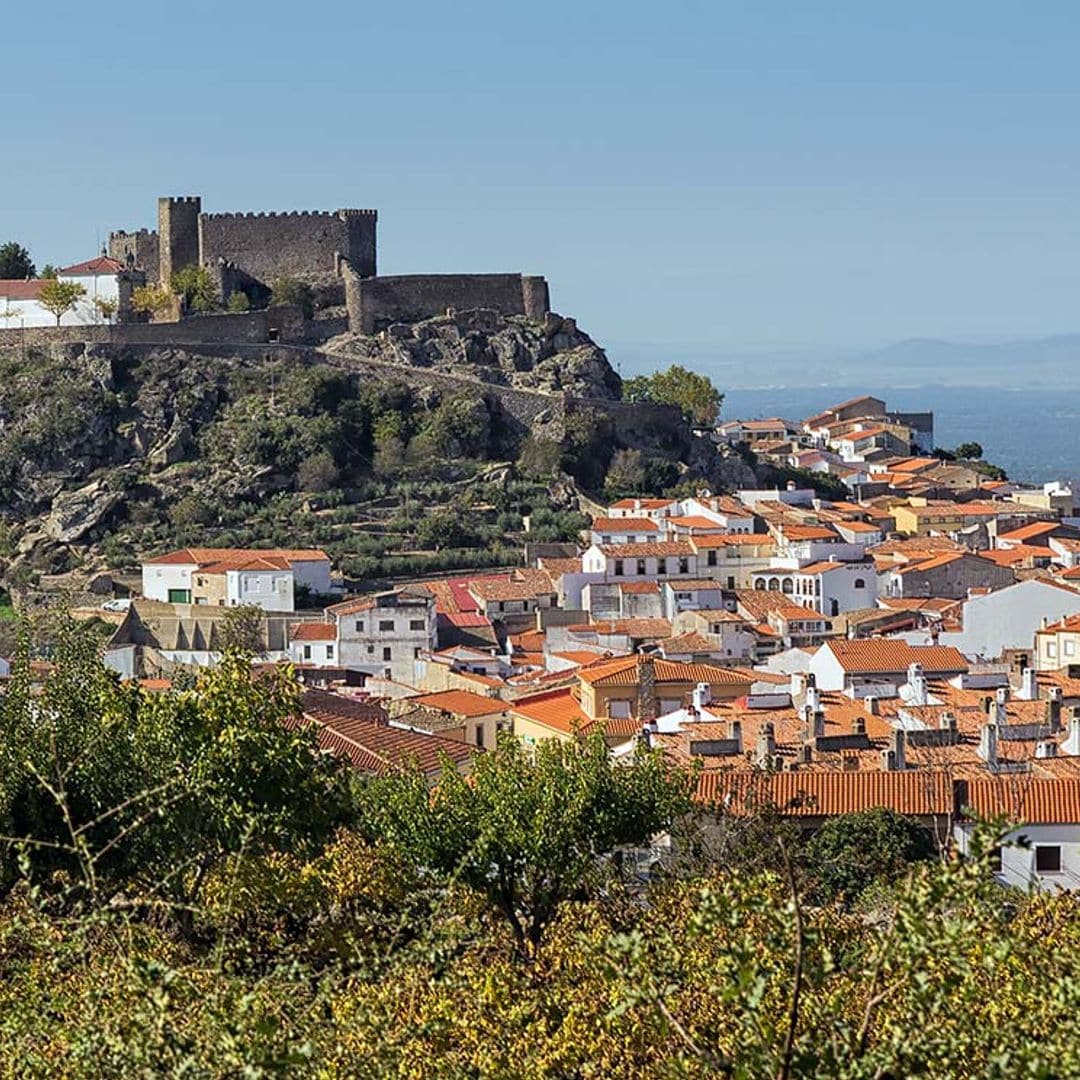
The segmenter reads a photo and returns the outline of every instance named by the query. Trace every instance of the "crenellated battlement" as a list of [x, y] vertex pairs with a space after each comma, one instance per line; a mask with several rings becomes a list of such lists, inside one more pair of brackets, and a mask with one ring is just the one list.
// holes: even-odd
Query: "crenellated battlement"
[[141, 229], [132, 231], [120, 230], [114, 230], [109, 233], [109, 239], [139, 238], [158, 237], [157, 231], [144, 228]]
[[205, 213], [201, 215], [204, 220], [213, 221], [279, 219], [293, 219], [317, 221], [332, 221], [338, 216], [337, 212], [318, 211], [249, 211], [247, 212], [217, 213]]
[[377, 219], [378, 211], [373, 209], [340, 209], [335, 212], [339, 217], [343, 218], [362, 217], [366, 218]]

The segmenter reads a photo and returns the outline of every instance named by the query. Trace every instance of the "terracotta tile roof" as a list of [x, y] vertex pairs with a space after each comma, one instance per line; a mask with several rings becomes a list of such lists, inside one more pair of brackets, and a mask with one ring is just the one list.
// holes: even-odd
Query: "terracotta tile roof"
[[884, 771], [820, 772], [801, 771], [770, 774], [761, 773], [703, 772], [699, 778], [697, 797], [702, 802], [727, 804], [735, 813], [761, 805], [775, 806], [783, 816], [806, 817], [831, 816], [885, 807], [906, 815], [923, 816], [951, 814], [954, 809], [955, 799], [952, 781], [946, 773], [927, 771], [888, 772]]
[[276, 549], [194, 548], [184, 548], [144, 561], [146, 565], [188, 565], [203, 566], [243, 557], [266, 558], [281, 558], [290, 562], [303, 561], [329, 561], [329, 557], [323, 551], [316, 549]]
[[688, 556], [694, 554], [692, 546], [688, 542], [666, 541], [649, 543], [632, 543], [605, 545], [599, 545], [599, 549], [606, 557], [623, 558], [642, 558], [650, 556]]
[[837, 540], [838, 537], [834, 529], [824, 526], [800, 525], [790, 525], [785, 523], [779, 527], [785, 539], [796, 541], [821, 540]]
[[[653, 661], [657, 686], [664, 683], [700, 683], [733, 685], [742, 683], [749, 686], [751, 681], [745, 673], [704, 663], [687, 663], [658, 659]], [[640, 683], [640, 667], [644, 660], [642, 656], [627, 656], [597, 663], [579, 671], [579, 677], [592, 686], [636, 685]]]
[[478, 612], [440, 612], [437, 617], [440, 623], [445, 623], [460, 629], [477, 628], [489, 628], [493, 625], [488, 617]]
[[845, 569], [854, 564], [849, 564], [832, 561], [821, 561], [802, 567], [796, 569], [795, 573], [806, 575], [815, 575]]
[[620, 518], [602, 517], [595, 517], [592, 523], [592, 530], [596, 532], [658, 532], [660, 527], [652, 518], [640, 518], [624, 517]]
[[116, 260], [106, 255], [100, 255], [92, 259], [63, 268], [58, 271], [58, 275], [65, 276], [114, 275], [121, 272], [125, 269], [124, 265]]
[[852, 532], [863, 533], [880, 532], [880, 527], [864, 521], [856, 520], [839, 520], [836, 524], [838, 528], [845, 529]]
[[967, 672], [969, 665], [961, 652], [957, 648], [946, 646], [912, 646], [901, 640], [882, 639], [830, 640], [822, 646], [833, 654], [846, 673], [903, 673], [911, 663], [920, 663], [927, 674], [942, 672]]
[[653, 510], [662, 509], [671, 505], [675, 501], [670, 499], [656, 498], [643, 498], [639, 499], [631, 498], [626, 498], [617, 501], [611, 505], [610, 509], [638, 509]]
[[1033, 522], [998, 536], [999, 540], [1017, 541], [1022, 543], [1038, 537], [1048, 536], [1061, 527], [1059, 522]]
[[291, 641], [337, 641], [337, 628], [333, 624], [318, 622], [304, 622], [291, 626]]
[[690, 542], [695, 549], [703, 549], [736, 546], [764, 545], [775, 547], [775, 539], [768, 534], [746, 533], [730, 533], [726, 534], [695, 535], [690, 538]]
[[717, 642], [698, 632], [689, 632], [663, 641], [661, 646], [665, 656], [677, 654], [689, 654], [714, 653], [719, 651], [720, 647]]
[[980, 557], [999, 566], [1007, 568], [1026, 561], [1039, 559], [1048, 561], [1054, 553], [1048, 547], [1044, 547], [1025, 544], [1018, 544], [1010, 548], [991, 549], [978, 553]]
[[545, 573], [546, 585], [538, 585], [534, 582], [513, 581], [508, 579], [479, 579], [470, 584], [470, 590], [475, 597], [484, 602], [528, 601], [537, 599], [538, 595], [548, 595], [554, 591], [549, 578]]
[[902, 575], [913, 572], [924, 572], [944, 567], [968, 556], [968, 552], [945, 552], [937, 555], [898, 567], [894, 572]]
[[659, 584], [654, 581], [631, 581], [619, 583], [619, 591], [625, 594], [638, 595], [644, 595], [659, 594]]
[[460, 766], [480, 751], [462, 742], [390, 725], [382, 708], [376, 704], [358, 702], [324, 691], [306, 691], [302, 699], [303, 718], [318, 725], [317, 736], [320, 747], [346, 758], [354, 767], [363, 772], [381, 774], [399, 770], [413, 763], [430, 775], [438, 772], [446, 758]]
[[585, 650], [564, 650], [553, 653], [552, 655], [568, 661], [579, 666], [592, 663], [601, 658], [602, 654]]
[[567, 734], [582, 728], [589, 723], [589, 718], [582, 710], [569, 687], [530, 695], [520, 698], [508, 706], [511, 715], [517, 715]]
[[672, 628], [670, 621], [662, 618], [628, 618], [613, 620], [599, 620], [592, 623], [568, 627], [570, 631], [578, 633], [591, 632], [600, 635], [624, 635], [635, 639], [656, 638], [665, 638], [671, 636]]
[[26, 280], [22, 279], [0, 279], [0, 296], [12, 300], [37, 300], [45, 281], [41, 279]]
[[580, 556], [576, 558], [557, 558], [541, 557], [539, 561], [543, 569], [548, 572], [554, 577], [567, 573], [579, 573], [583, 570]]
[[488, 715], [504, 711], [507, 705], [500, 700], [475, 694], [469, 691], [453, 689], [424, 695], [410, 699], [410, 703], [427, 707], [464, 717], [474, 717]]
[[1080, 824], [1080, 778], [1040, 779], [1012, 776], [967, 781], [961, 788], [961, 806], [977, 811], [981, 816], [992, 817], [1002, 815], [1017, 823], [1044, 824]]
[[211, 575], [223, 574], [229, 572], [250, 571], [291, 570], [291, 564], [287, 559], [275, 556], [241, 554], [231, 558], [225, 559], [199, 566], [197, 571], [202, 574]]
[[1075, 632], [1080, 631], [1080, 613], [1067, 616], [1036, 631], [1036, 633], [1054, 633], [1062, 631]]
[[726, 526], [714, 520], [700, 515], [690, 515], [666, 518], [666, 523], [675, 526], [685, 528], [698, 528], [708, 530], [723, 530]]

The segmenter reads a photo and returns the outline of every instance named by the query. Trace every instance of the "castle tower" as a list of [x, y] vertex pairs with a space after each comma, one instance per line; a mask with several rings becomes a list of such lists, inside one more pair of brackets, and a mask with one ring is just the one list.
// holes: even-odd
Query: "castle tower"
[[201, 198], [197, 196], [182, 197], [163, 197], [158, 199], [158, 218], [160, 281], [167, 284], [174, 273], [186, 267], [200, 262], [199, 237], [199, 218], [201, 211]]
[[339, 219], [344, 222], [346, 230], [345, 249], [341, 252], [350, 263], [357, 274], [363, 278], [376, 276], [376, 243], [377, 211], [366, 209], [341, 209], [336, 212]]

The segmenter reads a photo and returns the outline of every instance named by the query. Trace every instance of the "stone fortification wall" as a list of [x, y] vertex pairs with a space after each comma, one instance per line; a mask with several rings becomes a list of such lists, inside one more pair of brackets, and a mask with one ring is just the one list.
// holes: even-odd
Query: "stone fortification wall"
[[549, 291], [545, 278], [515, 274], [414, 275], [368, 278], [354, 272], [355, 268], [343, 263], [342, 271], [346, 284], [346, 298], [352, 332], [370, 335], [395, 322], [414, 322], [444, 314], [449, 308], [460, 311], [491, 307], [505, 315], [521, 315], [540, 320], [550, 309]]
[[222, 313], [190, 317], [177, 322], [63, 327], [48, 327], [0, 330], [0, 348], [45, 347], [78, 343], [155, 344], [191, 344], [297, 342], [305, 341], [306, 327], [300, 308], [282, 306], [241, 314]]
[[126, 265], [145, 271], [148, 282], [157, 283], [159, 278], [159, 234], [153, 230], [143, 229], [135, 232], [115, 231], [109, 234], [107, 251], [110, 257]]
[[339, 254], [350, 261], [358, 273], [364, 276], [374, 275], [376, 267], [376, 212], [372, 210], [340, 210], [333, 212], [252, 213], [240, 214], [201, 214], [198, 221], [198, 246], [203, 264], [223, 259], [242, 268], [249, 274], [268, 285], [277, 277], [288, 275], [332, 277], [337, 271], [335, 256]]
[[189, 266], [198, 264], [200, 258], [199, 247], [198, 221], [201, 210], [201, 198], [197, 196], [163, 197], [158, 199], [159, 280], [168, 283], [174, 274]]

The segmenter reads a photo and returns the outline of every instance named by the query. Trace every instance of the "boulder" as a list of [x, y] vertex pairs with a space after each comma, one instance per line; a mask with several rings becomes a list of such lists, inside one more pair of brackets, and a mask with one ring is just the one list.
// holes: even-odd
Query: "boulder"
[[63, 543], [69, 543], [79, 540], [110, 515], [123, 500], [122, 493], [106, 490], [101, 482], [95, 481], [74, 491], [61, 493], [53, 501], [51, 511], [45, 523], [45, 531], [48, 536]]

